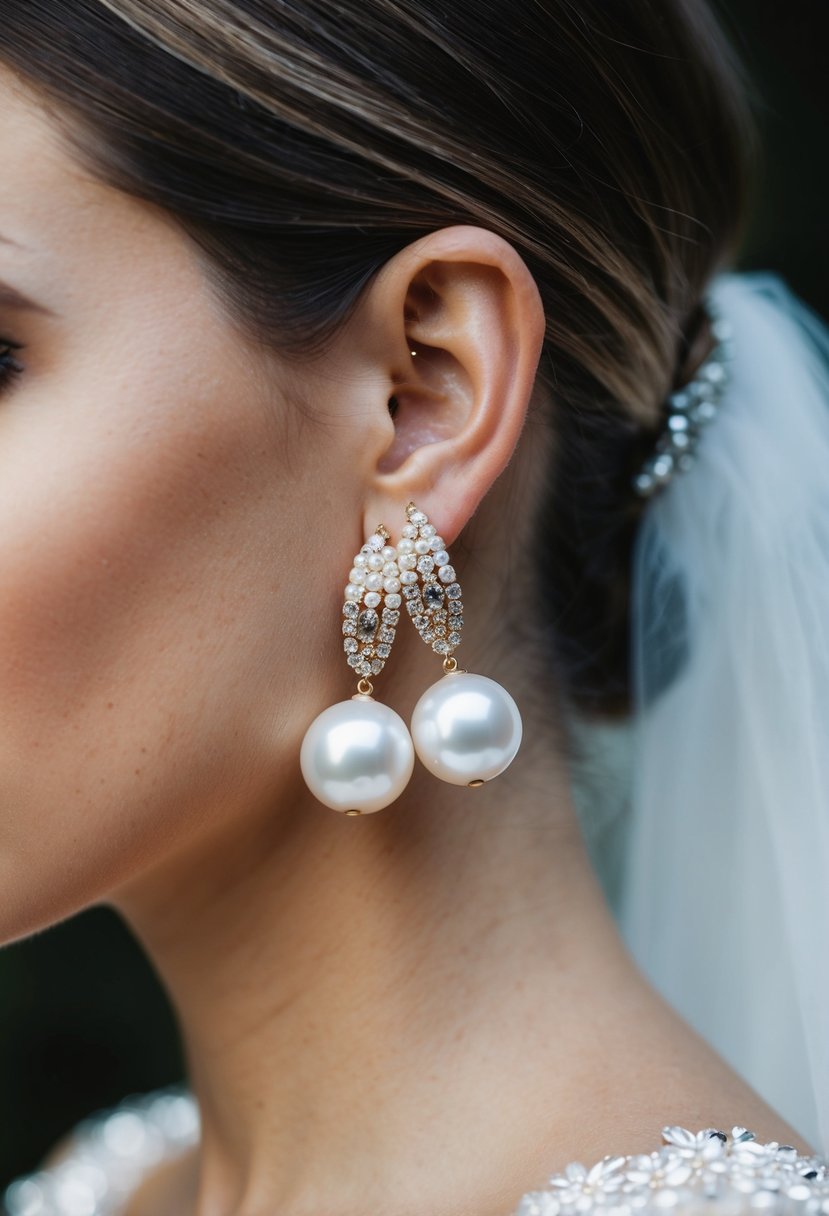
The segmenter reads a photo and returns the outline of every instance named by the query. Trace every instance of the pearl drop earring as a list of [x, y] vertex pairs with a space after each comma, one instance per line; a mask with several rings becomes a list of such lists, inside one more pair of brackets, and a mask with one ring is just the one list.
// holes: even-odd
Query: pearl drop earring
[[414, 767], [414, 751], [411, 736], [403, 719], [390, 707], [373, 701], [370, 677], [380, 673], [390, 652], [401, 610], [401, 583], [397, 551], [382, 523], [355, 556], [345, 592], [342, 614], [343, 646], [348, 663], [360, 677], [355, 695], [322, 711], [307, 728], [300, 749], [300, 765], [305, 782], [321, 803], [351, 817], [378, 811], [396, 799], [407, 785]]
[[460, 670], [452, 652], [460, 644], [463, 621], [461, 590], [444, 543], [424, 512], [410, 502], [406, 508], [407, 520], [397, 546], [400, 580], [407, 610], [421, 637], [443, 658], [444, 676], [428, 689], [417, 701], [411, 718], [411, 732], [417, 756], [432, 773], [450, 783], [475, 788], [504, 771], [517, 753], [522, 737], [522, 720], [515, 701], [500, 684], [488, 677]]

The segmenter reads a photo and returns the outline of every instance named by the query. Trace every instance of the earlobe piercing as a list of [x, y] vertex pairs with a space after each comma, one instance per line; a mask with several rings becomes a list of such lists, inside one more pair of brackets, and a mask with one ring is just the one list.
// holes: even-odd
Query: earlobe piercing
[[517, 705], [507, 690], [491, 678], [459, 669], [453, 652], [460, 642], [463, 619], [461, 590], [444, 543], [424, 513], [411, 501], [406, 508], [407, 520], [397, 547], [400, 580], [407, 611], [420, 635], [443, 660], [444, 676], [423, 693], [415, 706], [410, 723], [415, 752], [428, 770], [449, 783], [476, 788], [505, 770], [516, 755], [522, 738], [522, 721]]
[[396, 799], [407, 785], [414, 767], [414, 751], [411, 736], [402, 718], [389, 707], [373, 700], [370, 676], [380, 673], [390, 652], [400, 615], [401, 585], [396, 549], [388, 544], [390, 535], [381, 523], [355, 557], [345, 592], [342, 614], [343, 646], [348, 663], [360, 677], [355, 695], [322, 711], [307, 728], [300, 750], [300, 766], [305, 781], [312, 793], [325, 805], [352, 817], [380, 810]]

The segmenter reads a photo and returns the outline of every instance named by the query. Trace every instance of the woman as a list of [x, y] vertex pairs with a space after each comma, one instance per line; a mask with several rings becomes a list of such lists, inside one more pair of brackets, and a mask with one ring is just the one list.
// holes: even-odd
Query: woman
[[[2, 941], [19, 939], [97, 902], [120, 911], [155, 963], [179, 1016], [199, 1119], [199, 1143], [149, 1166], [141, 1120], [111, 1125], [97, 1164], [57, 1187], [45, 1176], [11, 1188], [14, 1210], [209, 1216], [303, 1213], [554, 1211], [539, 1192], [551, 1170], [607, 1155], [650, 1154], [664, 1124], [701, 1131], [697, 1142], [676, 1131], [668, 1143], [694, 1159], [670, 1180], [647, 1158], [662, 1204], [701, 1177], [699, 1158], [748, 1152], [735, 1123], [774, 1144], [767, 1173], [816, 1194], [824, 1165], [801, 1163], [815, 1149], [711, 1048], [650, 985], [623, 944], [586, 854], [570, 795], [569, 707], [599, 718], [627, 713], [630, 551], [648, 501], [641, 473], [659, 439], [671, 390], [700, 379], [719, 338], [703, 305], [712, 280], [731, 258], [741, 223], [747, 126], [730, 58], [706, 10], [684, 3], [472, 6], [152, 0], [3, 0], [0, 222], [5, 382], [2, 409], [4, 819]], [[464, 593], [462, 667], [499, 683], [522, 719], [476, 790], [464, 788], [418, 762], [407, 782], [407, 734], [394, 735], [397, 784], [384, 806], [352, 806], [304, 743], [320, 713], [351, 698], [357, 674], [405, 725], [442, 666], [403, 611], [381, 673], [345, 665], [343, 586], [381, 521], [390, 550], [404, 555], [412, 501], [445, 543]]]

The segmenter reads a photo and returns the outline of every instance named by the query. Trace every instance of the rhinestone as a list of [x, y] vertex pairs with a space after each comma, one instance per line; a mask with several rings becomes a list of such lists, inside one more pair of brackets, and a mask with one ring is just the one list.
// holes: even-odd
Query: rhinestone
[[668, 399], [669, 406], [675, 411], [684, 411], [688, 409], [691, 403], [690, 395], [687, 392], [680, 390], [671, 395]]
[[372, 672], [372, 664], [368, 661], [361, 661], [356, 668], [356, 671], [362, 675], [370, 675]]
[[663, 453], [656, 458], [653, 463], [652, 471], [657, 481], [667, 481], [670, 477], [673, 467], [673, 458], [668, 454]]
[[447, 653], [450, 648], [448, 642], [443, 639], [437, 639], [432, 644], [433, 650], [438, 653]]
[[423, 603], [419, 598], [413, 598], [407, 602], [406, 607], [411, 617], [423, 612], [424, 608]]
[[433, 558], [427, 555], [419, 556], [417, 563], [417, 569], [421, 574], [426, 575], [432, 572], [435, 564]]
[[369, 608], [360, 613], [357, 622], [357, 637], [362, 641], [370, 641], [373, 637], [379, 626], [379, 618], [376, 612], [371, 608]]
[[385, 539], [380, 533], [374, 533], [366, 542], [370, 550], [379, 551], [383, 549], [386, 543]]
[[726, 374], [724, 367], [718, 362], [712, 361], [709, 365], [702, 369], [700, 374], [710, 383], [718, 385], [724, 381]]
[[446, 632], [446, 627], [443, 623], [439, 622], [433, 622], [433, 630], [436, 636], [445, 636]]
[[346, 653], [354, 653], [358, 648], [358, 644], [355, 638], [351, 637], [346, 637], [343, 642], [343, 646]]
[[461, 595], [461, 589], [459, 583], [451, 583], [446, 588], [446, 595], [451, 599], [459, 599]]
[[354, 635], [356, 632], [356, 625], [354, 621], [346, 620], [342, 624], [342, 632], [346, 635]]
[[461, 635], [456, 631], [451, 631], [448, 636], [448, 640], [449, 644], [453, 647], [458, 646], [461, 640]]
[[421, 631], [429, 625], [429, 619], [424, 615], [417, 615], [413, 617], [413, 622], [418, 631]]
[[427, 607], [434, 608], [444, 603], [444, 589], [436, 582], [430, 582], [425, 587], [423, 591], [423, 599]]
[[427, 630], [422, 631], [422, 636], [425, 641], [430, 642], [433, 640], [434, 636], [433, 632], [429, 629], [425, 629]]
[[358, 607], [355, 601], [346, 601], [343, 605], [343, 614], [348, 618], [356, 618], [358, 611]]
[[403, 586], [402, 594], [407, 600], [420, 595], [420, 588], [416, 585]]
[[358, 668], [362, 661], [363, 661], [360, 655], [356, 653], [347, 655], [347, 662], [351, 667]]
[[463, 617], [459, 615], [451, 617], [450, 624], [450, 629], [460, 630], [463, 625]]
[[695, 422], [699, 424], [703, 424], [711, 421], [716, 415], [717, 411], [717, 407], [711, 400], [702, 400], [697, 403], [692, 412], [692, 417]]
[[463, 609], [463, 605], [460, 599], [454, 598], [456, 599], [450, 599], [448, 607], [451, 614], [460, 614]]
[[374, 658], [370, 665], [370, 670], [371, 674], [378, 674], [382, 670], [384, 663], [382, 658]]
[[426, 516], [423, 512], [416, 510], [409, 515], [409, 519], [412, 524], [419, 525], [426, 524], [428, 521]]
[[399, 611], [386, 606], [382, 612], [382, 621], [386, 624], [391, 625], [395, 625], [398, 623], [400, 615]]
[[[384, 624], [380, 629], [378, 635], [379, 640], [384, 643], [389, 643], [393, 641], [395, 636], [395, 629]], [[378, 654], [379, 652], [379, 646], [378, 648]]]
[[391, 646], [386, 642], [382, 642], [377, 645], [376, 650], [377, 655], [382, 659], [387, 658], [390, 653]]

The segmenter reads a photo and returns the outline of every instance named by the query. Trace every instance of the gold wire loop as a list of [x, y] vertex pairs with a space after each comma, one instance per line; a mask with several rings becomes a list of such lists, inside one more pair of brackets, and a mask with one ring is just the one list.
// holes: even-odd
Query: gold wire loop
[[443, 659], [443, 668], [445, 675], [457, 671], [458, 667], [457, 659], [453, 656], [449, 656]]
[[365, 696], [371, 696], [374, 690], [371, 681], [365, 677], [361, 677], [357, 684], [358, 693]]

